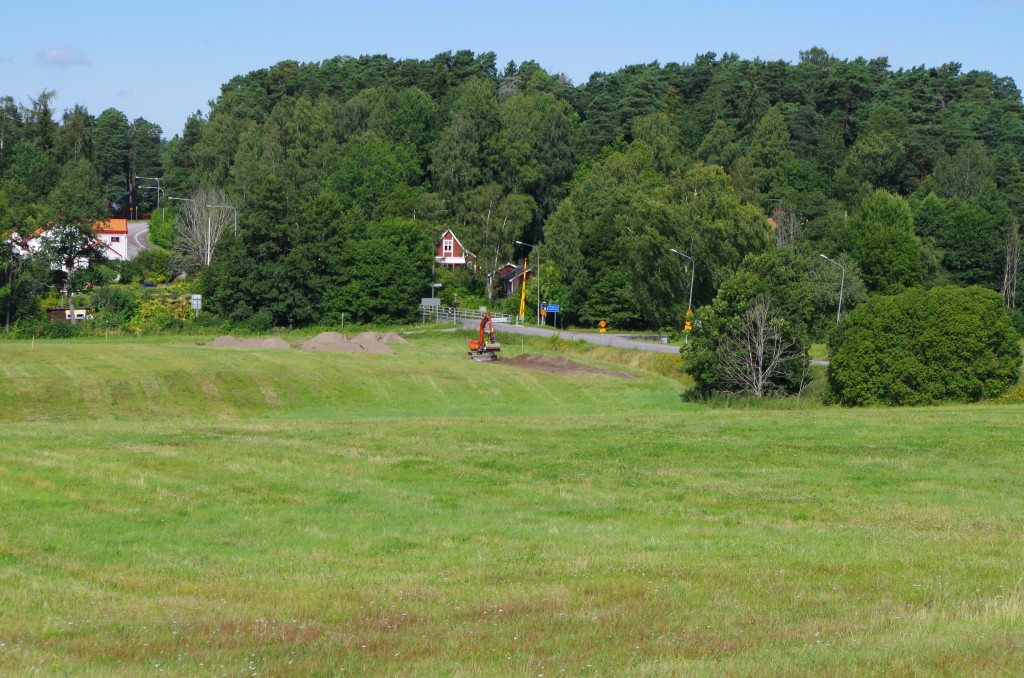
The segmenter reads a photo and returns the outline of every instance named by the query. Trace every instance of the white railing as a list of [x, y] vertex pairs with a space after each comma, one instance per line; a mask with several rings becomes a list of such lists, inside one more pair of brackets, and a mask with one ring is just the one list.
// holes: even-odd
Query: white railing
[[[427, 306], [425, 305], [421, 307], [421, 315], [424, 321], [431, 320], [437, 322], [451, 322], [458, 323], [464, 320], [477, 321], [481, 320], [487, 312], [479, 309], [468, 309], [444, 306]], [[492, 322], [497, 323], [507, 323], [511, 320], [508, 315], [492, 313]]]

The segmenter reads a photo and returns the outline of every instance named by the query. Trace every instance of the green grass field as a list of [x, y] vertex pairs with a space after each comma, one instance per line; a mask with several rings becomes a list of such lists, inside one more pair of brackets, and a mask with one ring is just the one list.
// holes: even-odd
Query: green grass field
[[[1024, 468], [1021, 453], [1023, 403], [912, 409], [712, 408], [683, 401], [683, 386], [652, 358], [594, 350], [571, 358], [640, 375], [639, 379], [557, 376], [466, 359], [464, 335], [423, 333], [392, 356], [207, 348], [188, 338], [0, 342], [0, 666], [0, 674], [355, 675], [908, 675], [1019, 674], [1024, 663]], [[506, 353], [541, 352], [552, 345], [507, 340]]]

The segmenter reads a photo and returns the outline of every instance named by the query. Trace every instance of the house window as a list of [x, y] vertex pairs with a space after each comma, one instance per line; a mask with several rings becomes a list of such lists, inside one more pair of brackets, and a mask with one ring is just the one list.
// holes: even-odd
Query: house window
[[443, 240], [443, 256], [452, 256], [454, 252], [454, 240]]
[[121, 241], [120, 240], [119, 236], [112, 236], [111, 238], [111, 242], [113, 243], [117, 243]]

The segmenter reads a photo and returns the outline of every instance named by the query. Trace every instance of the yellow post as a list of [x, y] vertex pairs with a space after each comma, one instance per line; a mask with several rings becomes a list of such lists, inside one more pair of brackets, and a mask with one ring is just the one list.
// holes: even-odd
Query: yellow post
[[527, 263], [528, 259], [524, 257], [522, 281], [521, 286], [521, 298], [518, 316], [521, 322], [525, 317], [526, 280]]

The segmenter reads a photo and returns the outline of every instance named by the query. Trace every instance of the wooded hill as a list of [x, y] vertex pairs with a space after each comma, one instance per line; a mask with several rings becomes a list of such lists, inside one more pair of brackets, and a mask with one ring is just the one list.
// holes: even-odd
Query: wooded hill
[[[306, 65], [288, 61], [230, 79], [206, 116], [196, 113], [179, 135], [152, 153], [153, 126], [141, 120], [130, 123], [111, 108], [94, 119], [78, 106], [56, 124], [44, 95], [26, 110], [5, 99], [0, 131], [0, 187], [7, 195], [9, 225], [22, 228], [44, 223], [62, 164], [88, 158], [115, 210], [126, 210], [130, 192], [145, 210], [155, 205], [155, 191], [138, 193], [134, 176], [160, 176], [165, 195], [188, 196], [203, 190], [224, 191], [238, 211], [239, 232], [226, 231], [201, 282], [210, 308], [228, 320], [262, 326], [331, 322], [343, 312], [361, 320], [408, 320], [430, 287], [435, 239], [449, 226], [478, 258], [477, 274], [446, 275], [443, 294], [486, 301], [485, 275], [511, 259], [541, 254], [541, 297], [560, 304], [567, 322], [595, 323], [603, 317], [617, 327], [678, 326], [689, 295], [691, 258], [695, 265], [694, 306], [707, 305], [747, 255], [780, 245], [805, 262], [824, 320], [837, 302], [839, 271], [817, 255], [824, 253], [846, 266], [848, 302], [917, 285], [977, 284], [1003, 292], [1012, 312], [1019, 275], [1019, 222], [1024, 206], [1024, 105], [1014, 81], [986, 72], [962, 72], [958, 64], [893, 70], [885, 58], [842, 60], [813, 47], [794, 64], [704, 53], [690, 63], [646, 64], [594, 75], [578, 86], [530, 61], [498, 67], [494, 53], [449, 52], [424, 60], [396, 60], [386, 56], [340, 57]], [[535, 253], [514, 242], [540, 243]]]

